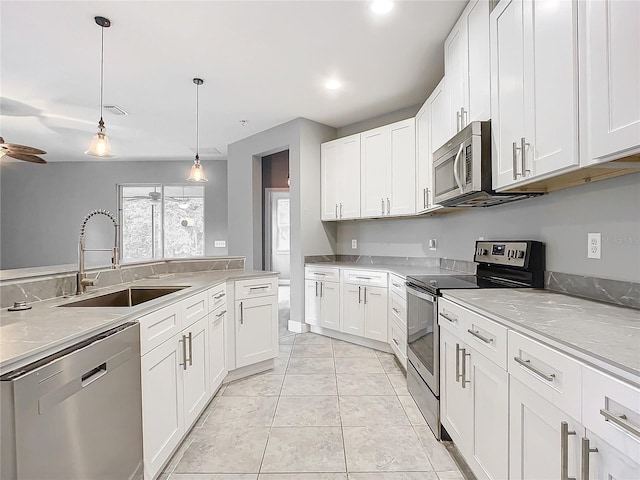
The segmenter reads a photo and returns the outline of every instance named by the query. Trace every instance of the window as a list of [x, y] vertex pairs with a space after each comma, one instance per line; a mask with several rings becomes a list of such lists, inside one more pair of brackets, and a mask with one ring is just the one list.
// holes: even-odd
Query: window
[[123, 262], [132, 262], [158, 258], [184, 258], [204, 255], [204, 186], [187, 185], [137, 184], [139, 185], [120, 185], [118, 190], [119, 210], [121, 229], [121, 257]]

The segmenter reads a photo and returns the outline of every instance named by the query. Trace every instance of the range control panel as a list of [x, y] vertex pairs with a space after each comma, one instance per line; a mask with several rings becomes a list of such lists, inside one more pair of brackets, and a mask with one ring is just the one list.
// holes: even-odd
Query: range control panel
[[527, 242], [516, 242], [478, 241], [476, 244], [476, 251], [474, 257], [475, 262], [522, 267], [526, 266], [527, 256], [527, 250], [528, 246]]

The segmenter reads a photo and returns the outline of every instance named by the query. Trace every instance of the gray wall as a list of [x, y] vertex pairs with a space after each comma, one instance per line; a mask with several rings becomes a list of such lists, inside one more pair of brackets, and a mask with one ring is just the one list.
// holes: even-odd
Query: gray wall
[[319, 252], [330, 253], [335, 250], [336, 226], [330, 224], [324, 225], [320, 220], [320, 144], [336, 137], [336, 129], [303, 118], [299, 118], [228, 145], [228, 177], [229, 193], [228, 202], [229, 254], [246, 256], [248, 268], [262, 268], [262, 171], [261, 167], [262, 157], [289, 149], [291, 215], [291, 320], [302, 321], [304, 304], [304, 256]]
[[[158, 183], [185, 184], [192, 161], [123, 161], [93, 160], [85, 162], [60, 162], [38, 165], [21, 162], [12, 163], [4, 162], [0, 165], [1, 200], [0, 205], [0, 268], [4, 269], [76, 263], [78, 235], [82, 220], [90, 210], [98, 208], [117, 213], [117, 183]], [[227, 248], [214, 248], [214, 240], [227, 240], [227, 166], [225, 161], [204, 161], [203, 165], [209, 182], [205, 184], [205, 255], [227, 255]], [[104, 248], [113, 245], [113, 229], [107, 217], [96, 217], [87, 225], [87, 248]], [[103, 265], [109, 263], [111, 254], [87, 253], [88, 265]]]
[[[547, 270], [626, 281], [640, 282], [640, 173], [553, 192], [545, 196], [496, 207], [470, 209], [448, 215], [399, 219], [339, 222], [337, 254], [346, 254], [440, 257], [473, 261], [473, 243], [480, 235], [488, 239], [528, 239], [544, 241], [547, 246]], [[602, 232], [602, 256], [601, 260], [587, 259], [587, 236], [589, 232]], [[429, 238], [438, 239], [438, 248], [435, 252], [428, 249]], [[351, 239], [358, 239], [358, 250], [351, 249]]]

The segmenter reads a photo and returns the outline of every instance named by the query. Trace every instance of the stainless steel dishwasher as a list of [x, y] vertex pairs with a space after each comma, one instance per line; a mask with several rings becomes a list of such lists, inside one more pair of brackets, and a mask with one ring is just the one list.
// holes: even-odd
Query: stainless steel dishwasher
[[0, 477], [4, 480], [20, 479], [25, 480], [56, 479], [109, 480], [142, 479], [143, 471], [139, 324], [127, 323], [69, 347], [57, 353], [0, 377], [1, 427], [1, 445]]

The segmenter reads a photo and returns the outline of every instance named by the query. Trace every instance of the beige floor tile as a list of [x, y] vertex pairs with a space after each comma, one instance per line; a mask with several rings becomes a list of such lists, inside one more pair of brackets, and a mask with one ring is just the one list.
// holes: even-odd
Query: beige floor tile
[[379, 472], [384, 471], [415, 472], [434, 471], [422, 446], [412, 426], [388, 426], [386, 427], [343, 427], [348, 472]]
[[342, 432], [340, 427], [272, 427], [260, 472], [265, 473], [322, 472], [346, 472]]
[[347, 473], [305, 473], [283, 474], [266, 474], [264, 473], [259, 475], [258, 480], [347, 480]]
[[336, 374], [339, 395], [396, 395], [394, 390], [386, 374]]
[[295, 334], [291, 334], [293, 335], [290, 335], [282, 337], [279, 338], [279, 344], [282, 345], [288, 344], [289, 345], [293, 344], [296, 335]]
[[178, 464], [183, 458], [184, 454], [191, 444], [195, 439], [194, 430], [188, 435], [180, 446], [176, 451], [173, 456], [165, 467], [163, 473], [172, 473], [175, 469]]
[[288, 364], [287, 373], [292, 374], [335, 374], [335, 369], [334, 360], [331, 358], [320, 358], [298, 357], [291, 357]]
[[388, 376], [391, 383], [395, 391], [398, 396], [411, 396], [407, 388], [407, 381], [405, 376], [400, 374], [389, 374]]
[[335, 357], [363, 357], [367, 358], [376, 357], [375, 350], [365, 347], [345, 342], [339, 342], [334, 341], [333, 348]]
[[439, 480], [465, 480], [465, 479], [461, 472], [457, 471], [445, 471], [441, 472], [437, 472], [437, 473]]
[[[258, 474], [173, 474], [166, 480], [258, 480]], [[157, 480], [163, 480], [161, 477]]]
[[279, 356], [282, 357], [286, 357], [290, 356], [293, 348], [293, 344], [280, 344], [279, 347]]
[[392, 353], [375, 350], [376, 355], [380, 358], [389, 358], [394, 357], [394, 354]]
[[458, 472], [459, 470], [456, 464], [449, 453], [446, 449], [443, 444], [437, 441], [432, 432], [428, 426], [413, 426], [422, 444], [435, 471], [440, 472], [451, 471]]
[[394, 355], [390, 357], [378, 357], [380, 362], [384, 369], [387, 374], [396, 374], [405, 375], [402, 369], [399, 365]]
[[348, 477], [351, 480], [439, 480], [435, 472], [379, 472], [375, 473], [350, 473]]
[[269, 435], [269, 427], [259, 428], [224, 429], [213, 434], [209, 434], [201, 437], [196, 437], [186, 451], [175, 469], [175, 473], [258, 473]]
[[337, 395], [336, 380], [336, 376], [332, 374], [303, 374], [299, 375], [293, 374], [286, 374], [281, 393], [282, 396], [297, 396], [320, 395]]
[[316, 396], [284, 397], [284, 396], [279, 399], [275, 416], [273, 423], [273, 427], [294, 426], [341, 426], [340, 413], [337, 396]]
[[335, 359], [336, 373], [347, 374], [379, 373], [386, 373], [377, 357], [367, 358], [357, 358], [345, 357], [341, 358], [337, 357]]
[[278, 396], [284, 379], [284, 375], [263, 373], [229, 383], [222, 397], [231, 396]]
[[316, 345], [330, 345], [332, 340], [328, 337], [314, 333], [310, 333], [299, 334], [295, 336], [294, 345], [309, 345], [311, 344]]
[[290, 357], [286, 357], [281, 356], [274, 358], [274, 368], [267, 373], [276, 374], [285, 374], [286, 372]]
[[344, 396], [339, 398], [340, 404], [340, 416], [342, 420], [342, 426], [348, 426], [411, 425], [404, 411], [400, 402], [396, 396]]
[[333, 358], [333, 353], [331, 344], [294, 344], [293, 349], [291, 355], [293, 357], [302, 357], [325, 358]]
[[255, 397], [238, 397], [229, 396], [218, 399], [215, 405], [212, 409], [207, 419], [202, 426], [201, 431], [197, 435], [202, 437], [206, 432], [229, 428], [270, 427], [273, 420], [278, 401], [278, 397], [273, 396]]
[[398, 396], [399, 399], [403, 407], [408, 418], [412, 425], [425, 426], [427, 425], [426, 421], [424, 417], [420, 411], [414, 400], [412, 396]]

